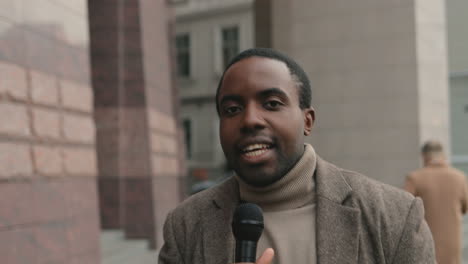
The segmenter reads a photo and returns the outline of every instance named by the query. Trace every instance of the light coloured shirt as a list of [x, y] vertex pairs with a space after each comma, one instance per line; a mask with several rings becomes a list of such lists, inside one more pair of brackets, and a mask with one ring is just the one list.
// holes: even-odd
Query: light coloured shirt
[[315, 201], [315, 185], [314, 174], [316, 166], [316, 153], [311, 145], [306, 144], [304, 154], [297, 163], [283, 178], [269, 186], [259, 188], [248, 185], [236, 176], [240, 187], [240, 196], [241, 200], [258, 204], [264, 212], [264, 221], [265, 227], [257, 247], [257, 257], [261, 256], [265, 249], [270, 247], [275, 250], [274, 264], [302, 263], [315, 264], [317, 260], [316, 254], [315, 227], [316, 210]]

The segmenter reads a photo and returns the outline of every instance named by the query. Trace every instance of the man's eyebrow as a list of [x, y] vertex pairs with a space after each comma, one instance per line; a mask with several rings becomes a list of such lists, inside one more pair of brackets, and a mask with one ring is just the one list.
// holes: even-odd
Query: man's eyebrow
[[242, 99], [242, 97], [238, 95], [233, 95], [227, 94], [229, 95], [223, 95], [220, 100], [219, 105], [221, 105], [227, 101], [231, 101], [240, 102]]
[[273, 88], [269, 88], [261, 91], [257, 93], [257, 97], [258, 96], [262, 98], [263, 98], [274, 95], [282, 97], [286, 99], [288, 98], [288, 95], [282, 90], [278, 88], [274, 87]]

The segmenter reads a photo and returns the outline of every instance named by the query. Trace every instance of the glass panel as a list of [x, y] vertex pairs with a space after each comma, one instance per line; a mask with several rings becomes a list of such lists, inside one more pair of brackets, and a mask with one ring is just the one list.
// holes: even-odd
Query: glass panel
[[189, 119], [184, 119], [182, 124], [184, 132], [184, 136], [186, 148], [186, 156], [189, 160], [191, 157], [192, 150], [191, 135], [192, 131], [191, 124], [191, 120]]
[[176, 57], [177, 61], [177, 70], [178, 76], [183, 77], [189, 77], [190, 75], [190, 38], [188, 34], [184, 34], [176, 36], [176, 47], [177, 53]]
[[223, 55], [223, 64], [225, 68], [228, 65], [232, 58], [236, 56], [239, 52], [239, 28], [236, 26], [232, 27], [224, 28], [222, 30], [222, 37], [223, 45], [222, 49]]

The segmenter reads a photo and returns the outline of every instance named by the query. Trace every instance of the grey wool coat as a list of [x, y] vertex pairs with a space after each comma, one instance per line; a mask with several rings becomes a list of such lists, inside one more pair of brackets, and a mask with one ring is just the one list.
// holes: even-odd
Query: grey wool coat
[[[404, 191], [375, 181], [357, 173], [344, 170], [318, 158], [315, 175], [316, 187], [316, 236], [317, 263], [322, 264], [370, 263], [421, 264], [435, 263], [434, 245], [430, 231], [424, 219], [424, 210], [421, 200]], [[224, 264], [233, 263], [233, 254], [235, 243], [231, 228], [232, 215], [239, 202], [239, 193], [237, 180], [233, 177], [219, 185], [191, 197], [168, 214], [164, 227], [164, 243], [159, 256], [159, 264]]]

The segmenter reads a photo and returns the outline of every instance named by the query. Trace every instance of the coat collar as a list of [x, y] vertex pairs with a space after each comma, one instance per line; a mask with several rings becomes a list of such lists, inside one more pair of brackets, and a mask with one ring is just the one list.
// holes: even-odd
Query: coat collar
[[[317, 165], [315, 174], [317, 202], [316, 231], [317, 263], [358, 263], [358, 257], [360, 217], [360, 210], [344, 204], [352, 194], [352, 189], [343, 176], [340, 169], [317, 156]], [[231, 263], [233, 259], [233, 254], [235, 242], [232, 233], [231, 225], [232, 215], [239, 202], [239, 187], [237, 181], [232, 177], [213, 190], [211, 209], [205, 214], [202, 220], [203, 226], [203, 242], [205, 263]], [[220, 252], [214, 256], [213, 252]]]

